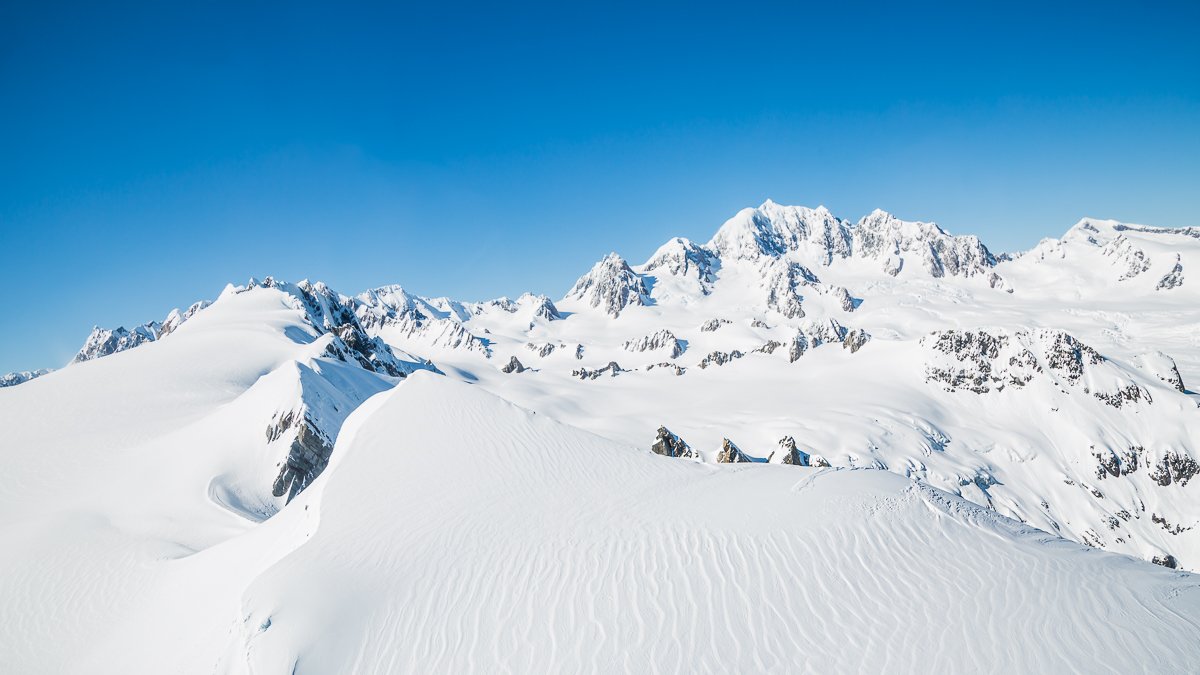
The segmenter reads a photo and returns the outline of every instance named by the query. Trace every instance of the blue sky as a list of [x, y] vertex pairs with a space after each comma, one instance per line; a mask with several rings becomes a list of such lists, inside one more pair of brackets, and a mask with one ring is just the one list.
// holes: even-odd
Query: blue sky
[[4, 3], [0, 15], [0, 276], [7, 293], [0, 316], [0, 371], [62, 365], [94, 325], [130, 325], [157, 318], [252, 275], [321, 279], [347, 294], [385, 283], [401, 283], [415, 292], [477, 299], [532, 290], [558, 297], [601, 255], [614, 249], [637, 262], [672, 235], [704, 240], [737, 209], [765, 200], [817, 206], [854, 220], [876, 207], [981, 237], [997, 251], [1022, 248], [1060, 233], [1084, 215], [1171, 226], [1200, 224], [1200, 4], [1125, 3], [867, 3], [680, 5], [564, 3], [499, 7], [441, 3], [420, 6], [284, 3], [59, 4]]

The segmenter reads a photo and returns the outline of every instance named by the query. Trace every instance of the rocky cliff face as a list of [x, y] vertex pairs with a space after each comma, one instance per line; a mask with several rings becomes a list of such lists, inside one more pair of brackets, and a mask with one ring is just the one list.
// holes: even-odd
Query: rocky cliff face
[[577, 281], [567, 294], [566, 298], [600, 310], [615, 319], [629, 306], [644, 305], [651, 304], [650, 294], [641, 276], [634, 272], [625, 260], [614, 253], [610, 253]]
[[657, 432], [656, 439], [651, 448], [654, 453], [665, 456], [698, 460], [699, 456], [691, 447], [678, 436], [670, 431], [665, 427], [660, 426]]
[[926, 365], [926, 381], [940, 384], [948, 391], [968, 391], [978, 394], [1003, 391], [1007, 388], [1023, 388], [1035, 382], [1069, 393], [1077, 390], [1117, 409], [1128, 404], [1151, 404], [1154, 398], [1146, 387], [1138, 383], [1132, 372], [1107, 360], [1096, 350], [1063, 331], [1044, 329], [1009, 332], [1002, 331], [938, 331], [922, 339], [922, 343], [931, 353]]
[[787, 465], [806, 466], [809, 464], [809, 456], [805, 453], [799, 450], [793, 437], [789, 436], [785, 436], [779, 441], [777, 449], [768, 458], [768, 462], [778, 463]]
[[686, 343], [677, 338], [670, 330], [663, 329], [652, 334], [635, 339], [627, 340], [622, 347], [628, 351], [641, 353], [651, 351], [656, 352], [661, 351], [668, 354], [670, 358], [676, 358], [683, 354], [686, 348]]
[[744, 453], [728, 438], [724, 438], [722, 442], [722, 447], [716, 458], [716, 463], [748, 463], [753, 461]]

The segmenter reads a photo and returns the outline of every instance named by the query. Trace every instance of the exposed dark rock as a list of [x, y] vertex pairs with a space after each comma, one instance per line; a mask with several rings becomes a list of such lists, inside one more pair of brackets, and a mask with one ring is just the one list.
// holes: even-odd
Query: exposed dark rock
[[1176, 261], [1172, 269], [1160, 279], [1156, 286], [1156, 290], [1170, 290], [1183, 285], [1184, 281], [1183, 270], [1179, 254], [1176, 254]]
[[633, 352], [640, 352], [664, 350], [669, 351], [670, 358], [676, 358], [683, 354], [686, 349], [686, 342], [680, 340], [669, 330], [664, 329], [640, 338], [627, 340], [623, 345], [624, 349]]
[[789, 348], [789, 362], [793, 363], [799, 359], [807, 350], [809, 346], [809, 338], [802, 332], [798, 332], [792, 339]]
[[1178, 569], [1178, 561], [1172, 554], [1160, 554], [1152, 557], [1151, 562], [1158, 565], [1171, 569]]
[[710, 366], [719, 366], [724, 365], [736, 359], [742, 358], [745, 355], [741, 351], [735, 350], [729, 353], [718, 351], [714, 351], [709, 354], [698, 364], [702, 370]]
[[698, 454], [685, 442], [681, 438], [664, 427], [660, 426], [657, 432], [656, 441], [652, 446], [652, 451], [662, 456], [695, 459], [699, 458]]
[[321, 474], [327, 465], [333, 450], [333, 443], [307, 416], [290, 410], [275, 417], [266, 431], [268, 442], [277, 440], [294, 427], [295, 435], [279, 473], [273, 484], [272, 492], [275, 497], [286, 497], [287, 503]]
[[861, 329], [855, 329], [848, 332], [843, 342], [843, 348], [849, 349], [851, 353], [855, 353], [865, 345], [871, 338], [870, 334]]
[[608, 365], [597, 369], [578, 369], [572, 371], [572, 376], [582, 379], [596, 379], [602, 376], [607, 375], [615, 377], [620, 373], [628, 371], [620, 367], [615, 361], [611, 361]]
[[579, 279], [567, 294], [567, 298], [578, 300], [592, 307], [600, 309], [613, 318], [618, 317], [623, 310], [632, 305], [647, 305], [652, 303], [649, 292], [641, 276], [633, 271], [626, 261], [615, 253], [611, 253], [593, 267], [590, 271]]
[[1200, 471], [1200, 465], [1194, 459], [1187, 455], [1173, 450], [1167, 450], [1151, 471], [1150, 476], [1157, 484], [1164, 487], [1174, 483], [1184, 486]]
[[647, 365], [645, 370], [649, 371], [658, 368], [664, 368], [673, 371], [676, 376], [682, 375], [687, 369], [672, 362], [659, 362], [661, 363]]
[[535, 353], [540, 357], [545, 358], [555, 351], [558, 345], [551, 343], [536, 344], [531, 342], [526, 344], [526, 347]]
[[1137, 471], [1139, 467], [1140, 456], [1144, 451], [1143, 446], [1131, 446], [1126, 450], [1119, 453], [1111, 449], [1105, 448], [1097, 451], [1092, 445], [1092, 453], [1098, 463], [1096, 470], [1096, 478], [1116, 477], [1129, 475]]
[[732, 322], [726, 319], [714, 318], [706, 322], [700, 326], [700, 332], [712, 332], [717, 330], [723, 326], [732, 323]]
[[722, 448], [716, 459], [717, 463], [748, 463], [752, 460], [746, 455], [731, 441], [726, 437], [722, 443]]
[[774, 461], [776, 453], [780, 456], [779, 463], [788, 465], [807, 466], [809, 463], [809, 456], [797, 448], [794, 438], [790, 436], [785, 436], [779, 441], [777, 450], [768, 458], [768, 462]]
[[779, 259], [772, 259], [766, 264], [764, 272], [768, 293], [766, 303], [768, 307], [777, 311], [787, 318], [800, 318], [806, 316], [802, 306], [803, 298], [798, 289], [818, 283], [818, 278], [807, 268], [800, 264]]
[[524, 373], [527, 369], [519, 360], [516, 356], [512, 356], [509, 362], [501, 368], [501, 371], [507, 374], [518, 373]]
[[773, 354], [775, 350], [782, 346], [781, 342], [773, 340], [769, 340], [767, 343], [753, 350], [754, 353], [760, 353]]

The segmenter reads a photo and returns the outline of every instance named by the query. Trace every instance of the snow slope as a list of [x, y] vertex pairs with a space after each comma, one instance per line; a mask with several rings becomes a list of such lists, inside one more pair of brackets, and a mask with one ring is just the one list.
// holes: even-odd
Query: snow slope
[[[557, 301], [532, 294], [477, 303], [415, 296], [396, 285], [345, 296], [319, 283], [254, 280], [143, 331], [98, 331], [77, 363], [0, 390], [0, 627], [0, 654], [11, 672], [701, 671], [875, 671], [1166, 672], [1187, 670], [1197, 657], [1200, 597], [1190, 570], [1200, 569], [1200, 446], [1200, 288], [1188, 275], [1200, 265], [1200, 233], [1087, 219], [1024, 254], [995, 255], [978, 240], [877, 212], [851, 223], [826, 211], [767, 203], [731, 218], [706, 245], [673, 238], [640, 266], [610, 253]], [[689, 450], [676, 458], [650, 452], [662, 437]]]
[[[1200, 586], [1195, 577], [1069, 543], [889, 472], [761, 465], [719, 466], [669, 458], [615, 443], [514, 406], [476, 387], [424, 372], [371, 400], [350, 416], [326, 475], [275, 517], [197, 550], [165, 555], [159, 537], [130, 540], [125, 533], [76, 542], [86, 557], [36, 558], [24, 547], [8, 555], [42, 563], [42, 576], [106, 616], [90, 641], [67, 641], [54, 655], [35, 648], [53, 636], [28, 629], [34, 616], [51, 623], [66, 616], [69, 603], [23, 604], [0, 643], [17, 672], [131, 672], [330, 673], [500, 671], [810, 672], [911, 671], [1127, 672], [1183, 670], [1199, 656]], [[94, 563], [97, 552], [120, 558], [129, 580], [115, 604], [96, 601], [111, 569]], [[48, 531], [32, 527], [29, 538], [50, 539]]]
[[[1193, 230], [1170, 230], [1088, 219], [1020, 256], [995, 256], [974, 237], [954, 237], [931, 223], [906, 223], [880, 211], [852, 224], [821, 210], [766, 204], [728, 220], [705, 246], [673, 238], [638, 267], [611, 254], [583, 276], [557, 305], [561, 319], [532, 319], [483, 308], [446, 321], [487, 348], [466, 349], [429, 341], [384, 323], [371, 329], [395, 346], [431, 357], [447, 374], [480, 384], [514, 402], [618, 441], [647, 448], [663, 425], [713, 462], [726, 437], [754, 458], [767, 459], [783, 437], [792, 436], [805, 453], [842, 467], [873, 466], [916, 477], [1013, 518], [1094, 546], [1195, 569], [1200, 565], [1200, 506], [1191, 483], [1200, 453], [1200, 398], [1185, 388], [1200, 379], [1200, 285], [1186, 282], [1186, 270], [1200, 266], [1200, 239]], [[945, 382], [947, 369], [968, 375], [982, 363], [966, 350], [948, 355], [935, 348], [948, 331], [1010, 342], [1001, 362], [982, 366], [1009, 371], [1008, 358], [1032, 358], [1028, 385], [979, 389]], [[1099, 363], [1079, 361], [1080, 378], [1062, 362], [1075, 359], [1076, 344], [1098, 355]], [[514, 356], [527, 370], [513, 375], [501, 370]], [[1162, 277], [1183, 279], [1178, 286], [1161, 286]]]

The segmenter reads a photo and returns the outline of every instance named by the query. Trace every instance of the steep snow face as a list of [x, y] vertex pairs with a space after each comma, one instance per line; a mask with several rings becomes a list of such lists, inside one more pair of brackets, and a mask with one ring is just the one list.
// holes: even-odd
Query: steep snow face
[[615, 253], [610, 253], [577, 281], [564, 298], [564, 302], [597, 309], [613, 318], [619, 317], [622, 311], [630, 306], [647, 305], [651, 303], [650, 294], [641, 276], [633, 271], [626, 261]]

